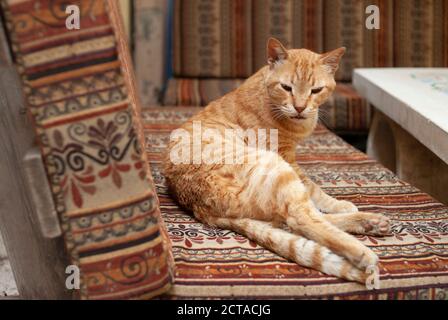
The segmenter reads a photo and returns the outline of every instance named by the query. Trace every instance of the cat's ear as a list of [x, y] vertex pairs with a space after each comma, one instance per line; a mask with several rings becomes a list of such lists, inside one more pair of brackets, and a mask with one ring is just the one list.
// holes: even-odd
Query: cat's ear
[[268, 42], [267, 43], [267, 49], [268, 63], [271, 67], [272, 66], [276, 63], [287, 59], [288, 55], [287, 51], [281, 43], [280, 41], [274, 38], [269, 38]]
[[338, 69], [340, 61], [342, 57], [346, 51], [346, 47], [342, 47], [326, 53], [325, 53], [321, 55], [321, 60], [323, 64], [327, 68], [330, 73], [335, 74]]

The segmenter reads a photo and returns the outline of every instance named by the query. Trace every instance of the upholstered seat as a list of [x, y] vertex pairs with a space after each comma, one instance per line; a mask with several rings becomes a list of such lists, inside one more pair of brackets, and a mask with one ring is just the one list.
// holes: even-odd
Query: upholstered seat
[[329, 193], [338, 198], [353, 201], [361, 210], [382, 213], [393, 219], [392, 235], [384, 237], [358, 236], [358, 238], [373, 249], [380, 257], [381, 290], [368, 291], [364, 286], [335, 278], [290, 262], [262, 248], [245, 238], [233, 232], [209, 227], [195, 220], [192, 215], [178, 206], [167, 187], [161, 168], [161, 154], [166, 148], [171, 131], [202, 108], [188, 107], [161, 107], [144, 109], [142, 114], [148, 155], [160, 202], [161, 212], [171, 239], [176, 266], [174, 287], [164, 298], [294, 298], [407, 299], [446, 299], [448, 295], [448, 208], [410, 185], [398, 179], [393, 173], [351, 146], [321, 125], [312, 136], [300, 144], [296, 158], [308, 175]]

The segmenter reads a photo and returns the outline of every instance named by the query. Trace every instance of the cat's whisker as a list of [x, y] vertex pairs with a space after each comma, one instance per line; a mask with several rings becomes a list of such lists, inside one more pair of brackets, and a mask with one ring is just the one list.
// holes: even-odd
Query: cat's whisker
[[272, 115], [275, 120], [281, 120], [285, 118], [287, 118], [287, 116], [283, 110], [281, 105], [273, 104], [271, 102], [272, 111]]
[[276, 112], [274, 115], [274, 119], [278, 120], [282, 120], [282, 119], [286, 118], [286, 116], [283, 112], [279, 111], [280, 112]]

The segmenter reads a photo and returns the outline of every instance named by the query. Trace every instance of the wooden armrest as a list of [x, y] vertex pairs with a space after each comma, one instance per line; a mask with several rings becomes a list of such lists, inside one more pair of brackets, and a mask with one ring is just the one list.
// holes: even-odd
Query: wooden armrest
[[36, 213], [38, 218], [39, 226], [43, 236], [46, 238], [56, 238], [61, 236], [62, 232], [51, 191], [49, 185], [40, 150], [36, 147], [27, 152], [23, 160], [24, 170], [29, 189]]

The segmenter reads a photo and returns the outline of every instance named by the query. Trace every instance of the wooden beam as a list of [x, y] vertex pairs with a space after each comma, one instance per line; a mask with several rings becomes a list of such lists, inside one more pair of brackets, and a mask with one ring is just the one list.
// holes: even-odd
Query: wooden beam
[[3, 22], [3, 18], [0, 14], [0, 64], [3, 65], [11, 65], [12, 63], [12, 58], [10, 48], [6, 34], [5, 29], [4, 20]]
[[129, 49], [131, 46], [131, 9], [132, 11], [131, 4], [131, 0], [119, 0], [119, 9], [122, 16], [123, 24], [126, 36], [129, 45]]
[[0, 260], [2, 259], [6, 259], [7, 257], [6, 249], [3, 242], [3, 239], [0, 233]]
[[61, 236], [62, 232], [59, 221], [50, 187], [50, 185], [42, 182], [47, 180], [46, 172], [41, 154], [40, 149], [36, 147], [29, 150], [25, 156], [22, 163], [25, 172], [28, 185], [28, 190], [34, 205], [33, 208], [36, 213], [42, 234], [47, 238], [57, 238]]
[[[25, 111], [20, 80], [14, 66], [0, 66], [0, 182], [0, 231], [3, 237], [20, 296], [25, 299], [71, 299], [74, 293], [69, 291], [65, 287], [65, 270], [69, 263], [65, 251], [62, 238], [48, 239], [42, 235], [27, 188], [22, 161], [27, 151], [33, 147], [34, 137], [31, 124]], [[48, 183], [46, 180], [41, 183]]]

